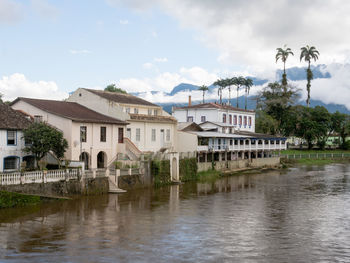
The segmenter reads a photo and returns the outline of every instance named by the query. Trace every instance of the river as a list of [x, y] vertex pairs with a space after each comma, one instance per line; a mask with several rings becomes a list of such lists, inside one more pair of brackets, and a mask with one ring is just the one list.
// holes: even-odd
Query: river
[[206, 183], [188, 183], [178, 186], [165, 187], [155, 190], [150, 189], [134, 191], [119, 195], [110, 195], [89, 197], [73, 200], [48, 203], [24, 208], [0, 210], [0, 262], [350, 262], [350, 164], [334, 164], [322, 166], [305, 166], [293, 168], [283, 171], [271, 171], [227, 177]]

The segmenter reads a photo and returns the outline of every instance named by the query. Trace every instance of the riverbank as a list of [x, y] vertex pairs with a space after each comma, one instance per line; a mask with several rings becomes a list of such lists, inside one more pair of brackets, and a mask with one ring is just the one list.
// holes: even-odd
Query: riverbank
[[23, 194], [16, 193], [4, 191], [0, 191], [0, 209], [2, 208], [21, 207], [21, 206], [34, 205], [38, 204], [42, 202], [42, 200], [40, 196], [36, 196]]

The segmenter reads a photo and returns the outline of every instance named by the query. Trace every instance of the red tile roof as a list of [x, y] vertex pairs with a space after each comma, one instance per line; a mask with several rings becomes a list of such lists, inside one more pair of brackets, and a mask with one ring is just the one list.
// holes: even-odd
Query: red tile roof
[[0, 103], [0, 129], [14, 129], [21, 130], [26, 128], [32, 123], [29, 117], [24, 114], [11, 108], [10, 106], [3, 103]]
[[117, 92], [109, 92], [101, 90], [85, 89], [86, 90], [94, 94], [111, 101], [118, 102], [116, 103], [129, 104], [141, 105], [157, 107], [161, 107], [157, 105], [147, 101], [141, 98], [134, 96], [130, 94], [126, 94]]
[[10, 104], [12, 105], [21, 100], [27, 103], [44, 111], [75, 121], [80, 122], [97, 123], [114, 124], [123, 125], [127, 125], [128, 123], [121, 120], [104, 115], [87, 108], [77, 103], [72, 102], [49, 100], [35, 99], [25, 98], [20, 97]]
[[175, 110], [178, 109], [223, 109], [236, 111], [249, 112], [255, 112], [252, 110], [247, 110], [239, 108], [234, 107], [230, 105], [224, 105], [213, 103], [203, 103], [201, 104], [197, 104], [189, 106], [180, 107], [176, 107], [174, 108]]

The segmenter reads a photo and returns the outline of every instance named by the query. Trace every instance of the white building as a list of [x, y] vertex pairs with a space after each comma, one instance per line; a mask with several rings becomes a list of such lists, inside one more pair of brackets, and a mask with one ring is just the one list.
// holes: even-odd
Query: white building
[[20, 112], [14, 110], [6, 104], [0, 103], [0, 172], [10, 172], [20, 170], [22, 161], [26, 161], [27, 168], [34, 166], [34, 156], [22, 151], [25, 146], [22, 130], [28, 127], [31, 123], [30, 118], [24, 114]]
[[142, 152], [156, 152], [162, 149], [168, 149], [172, 151], [176, 151], [177, 131], [177, 123], [176, 119], [166, 112], [159, 106], [135, 96], [121, 93], [79, 88], [68, 98], [68, 101], [78, 103], [86, 107], [105, 115], [123, 120], [128, 122], [126, 130], [126, 150], [129, 155], [137, 155]]
[[20, 110], [33, 117], [34, 121], [43, 121], [55, 127], [63, 132], [64, 137], [67, 141], [69, 146], [65, 154], [66, 159], [74, 161], [84, 161], [86, 168], [92, 169], [99, 168], [104, 168], [112, 164], [120, 153], [125, 153], [124, 134], [127, 122], [101, 114], [85, 107], [77, 103], [72, 102], [21, 98], [17, 98], [11, 105], [13, 109]]
[[225, 133], [231, 133], [236, 130], [237, 131], [246, 131], [255, 132], [255, 112], [250, 110], [246, 110], [238, 108], [233, 107], [230, 105], [224, 105], [213, 103], [205, 103], [203, 104], [190, 105], [185, 107], [174, 107], [172, 115], [180, 122], [194, 122], [201, 125], [204, 129], [211, 128], [216, 125], [221, 126], [224, 130]]

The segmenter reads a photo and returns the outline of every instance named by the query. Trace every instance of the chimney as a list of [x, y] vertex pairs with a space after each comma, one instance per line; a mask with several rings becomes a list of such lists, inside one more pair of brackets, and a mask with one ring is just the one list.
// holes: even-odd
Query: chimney
[[191, 95], [189, 95], [188, 102], [188, 106], [191, 106]]

